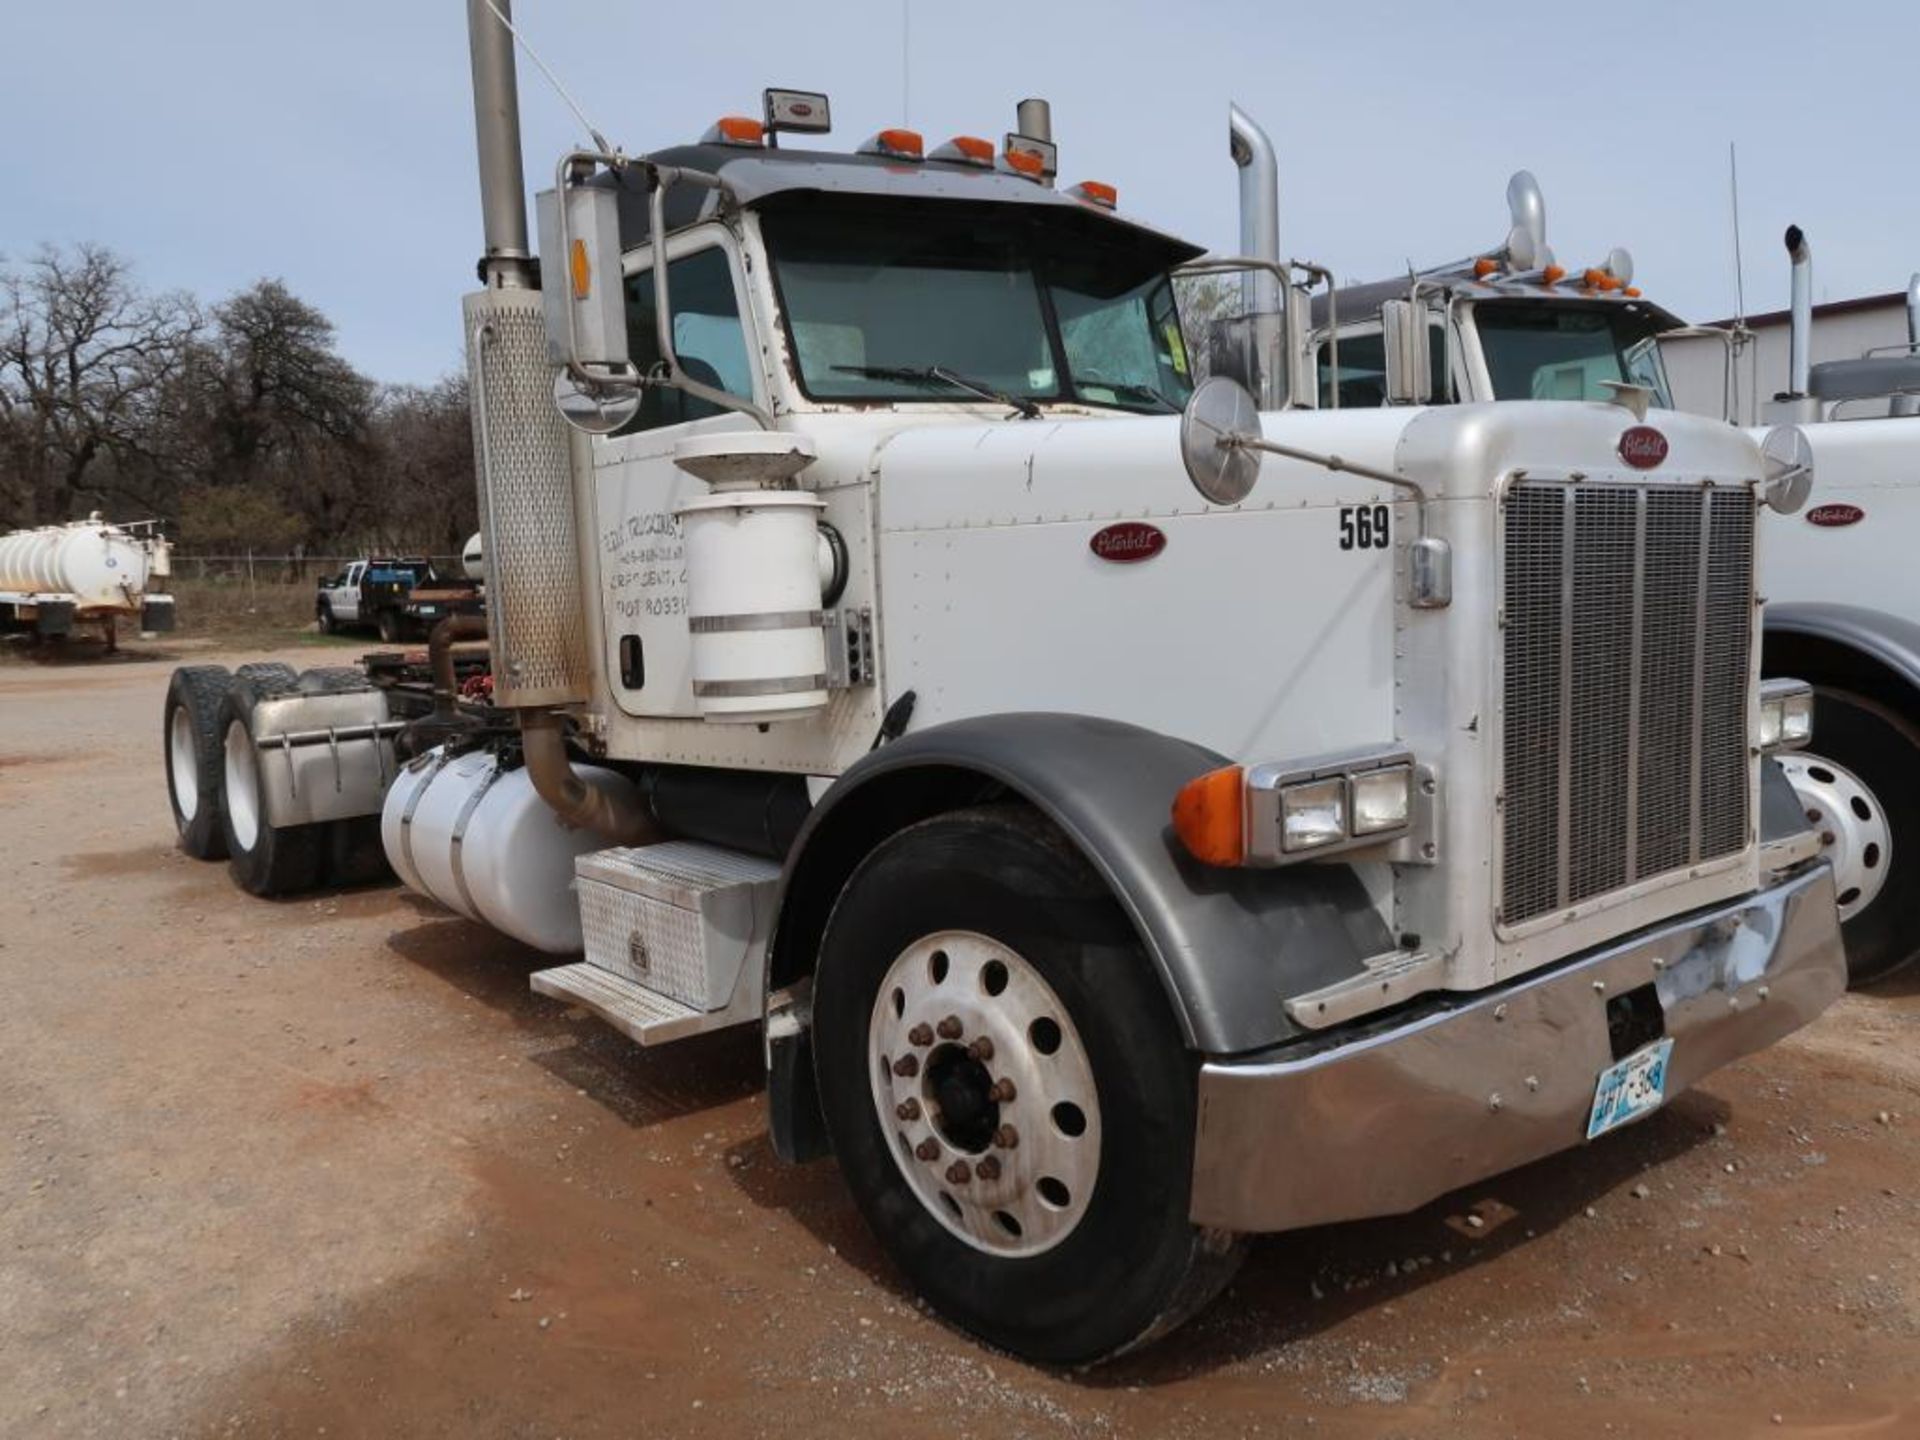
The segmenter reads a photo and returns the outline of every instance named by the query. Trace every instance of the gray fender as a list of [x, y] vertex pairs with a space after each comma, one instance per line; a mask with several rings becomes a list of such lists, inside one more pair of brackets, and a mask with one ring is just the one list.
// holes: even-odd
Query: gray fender
[[1920, 708], [1920, 623], [1886, 612], [1838, 603], [1768, 603], [1763, 615], [1766, 672], [1857, 690], [1912, 715]]
[[880, 840], [923, 818], [1013, 792], [1049, 818], [1098, 872], [1132, 922], [1189, 1046], [1213, 1056], [1264, 1048], [1298, 1033], [1283, 1011], [1284, 999], [1359, 972], [1364, 960], [1393, 948], [1393, 939], [1351, 867], [1332, 864], [1257, 870], [1211, 868], [1192, 859], [1171, 833], [1170, 806], [1184, 782], [1232, 761], [1204, 747], [1123, 723], [1069, 714], [1015, 713], [952, 721], [892, 742], [849, 768], [813, 809], [788, 858], [769, 958], [769, 992], [810, 974], [831, 906], [856, 865]]

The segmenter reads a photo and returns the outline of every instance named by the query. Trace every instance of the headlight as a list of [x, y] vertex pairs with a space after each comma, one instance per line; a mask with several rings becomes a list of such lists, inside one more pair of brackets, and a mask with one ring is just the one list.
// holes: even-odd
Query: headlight
[[1412, 770], [1410, 766], [1401, 765], [1370, 772], [1354, 774], [1351, 778], [1351, 825], [1354, 836], [1369, 836], [1401, 829], [1408, 825], [1411, 811]]
[[1380, 845], [1406, 835], [1413, 826], [1414, 759], [1405, 749], [1381, 747], [1349, 751], [1295, 761], [1220, 768], [1197, 777], [1180, 788], [1172, 807], [1173, 830], [1189, 853], [1205, 863], [1224, 866], [1276, 866], [1347, 850]]
[[1763, 682], [1760, 699], [1758, 747], [1764, 754], [1803, 747], [1811, 740], [1813, 725], [1813, 691], [1806, 682], [1789, 679], [1774, 679]]
[[1288, 786], [1280, 791], [1281, 821], [1281, 847], [1285, 852], [1292, 853], [1334, 844], [1347, 838], [1346, 782], [1342, 776]]

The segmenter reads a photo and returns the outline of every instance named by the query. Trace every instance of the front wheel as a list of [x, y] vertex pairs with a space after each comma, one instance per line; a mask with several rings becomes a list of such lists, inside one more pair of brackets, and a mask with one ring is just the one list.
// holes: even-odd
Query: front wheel
[[1057, 833], [1022, 807], [992, 806], [936, 817], [891, 837], [860, 865], [836, 905], [823, 942], [815, 984], [815, 1064], [828, 1131], [857, 1203], [892, 1258], [940, 1313], [991, 1343], [1038, 1362], [1087, 1364], [1156, 1338], [1197, 1310], [1231, 1277], [1242, 1252], [1237, 1237], [1197, 1228], [1188, 1219], [1198, 1070], [1134, 933], [1105, 887]]
[[330, 636], [338, 633], [339, 626], [330, 603], [323, 600], [317, 608], [317, 626], [320, 634]]
[[390, 645], [400, 643], [403, 638], [403, 626], [400, 616], [393, 610], [384, 610], [378, 615], [377, 626], [378, 634], [382, 642]]
[[1812, 750], [1781, 755], [1780, 761], [1833, 867], [1851, 985], [1879, 980], [1920, 958], [1920, 785], [1920, 734], [1908, 720], [1870, 699], [1853, 693], [1818, 687]]

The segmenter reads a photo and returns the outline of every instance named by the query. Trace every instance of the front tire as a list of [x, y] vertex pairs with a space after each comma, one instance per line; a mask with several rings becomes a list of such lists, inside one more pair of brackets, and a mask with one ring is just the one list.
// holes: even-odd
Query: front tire
[[993, 1344], [1042, 1363], [1087, 1364], [1156, 1338], [1197, 1310], [1231, 1277], [1243, 1250], [1236, 1237], [1199, 1229], [1188, 1220], [1198, 1072], [1134, 932], [1105, 887], [1057, 832], [1022, 807], [992, 806], [933, 818], [887, 839], [862, 863], [839, 898], [822, 944], [814, 991], [815, 1062], [826, 1125], [856, 1201], [890, 1256], [940, 1313]]
[[219, 860], [227, 857], [222, 825], [223, 783], [221, 705], [232, 678], [224, 666], [205, 665], [177, 667], [171, 677], [163, 711], [163, 744], [170, 803], [181, 850], [198, 860]]
[[329, 602], [321, 601], [317, 609], [317, 625], [320, 634], [330, 636], [339, 633], [339, 626]]
[[222, 808], [223, 832], [233, 878], [245, 891], [264, 898], [311, 891], [319, 883], [324, 825], [274, 826], [269, 816], [261, 755], [252, 730], [255, 704], [289, 687], [237, 675], [225, 694], [220, 713], [221, 760], [226, 802]]
[[1818, 686], [1811, 749], [1779, 757], [1834, 866], [1850, 984], [1857, 987], [1882, 979], [1920, 958], [1920, 785], [1920, 732], [1903, 717], [1861, 694]]
[[379, 637], [384, 644], [399, 644], [404, 637], [402, 623], [397, 613], [391, 610], [383, 610], [378, 617], [377, 626]]

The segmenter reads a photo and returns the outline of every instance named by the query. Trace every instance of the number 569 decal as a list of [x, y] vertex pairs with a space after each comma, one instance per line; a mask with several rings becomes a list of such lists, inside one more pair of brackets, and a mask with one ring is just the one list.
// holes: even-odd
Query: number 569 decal
[[1390, 509], [1385, 505], [1341, 507], [1339, 518], [1339, 549], [1344, 550], [1379, 548], [1388, 548], [1390, 544]]

